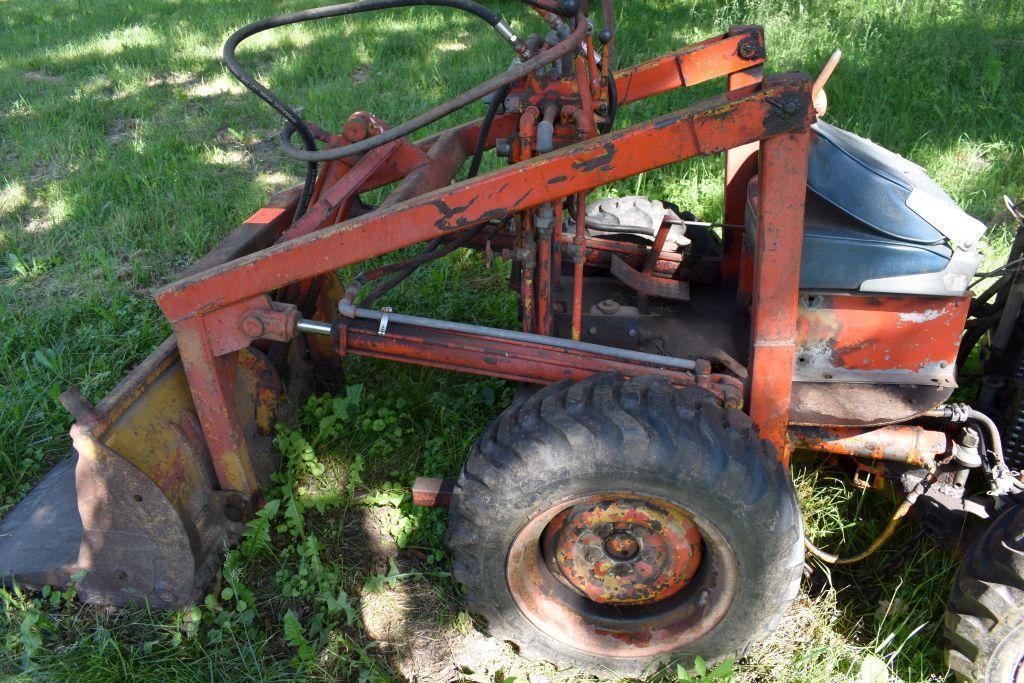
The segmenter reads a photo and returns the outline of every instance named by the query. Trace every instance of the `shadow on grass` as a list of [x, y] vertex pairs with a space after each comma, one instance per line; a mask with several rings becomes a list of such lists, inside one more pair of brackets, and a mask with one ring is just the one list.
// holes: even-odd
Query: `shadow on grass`
[[[67, 419], [52, 396], [68, 383], [84, 383], [91, 398], [99, 398], [167, 332], [146, 290], [172, 278], [258, 206], [271, 189], [255, 175], [283, 166], [293, 178], [302, 168], [276, 153], [260, 157], [256, 148], [275, 136], [279, 120], [251, 96], [228, 89], [200, 97], [189, 94], [195, 84], [218, 82], [224, 72], [215, 58], [224, 37], [243, 23], [281, 11], [277, 3], [176, 2], [139, 2], [130, 16], [108, 3], [21, 2], [5, 8], [2, 20], [15, 38], [0, 77], [0, 98], [13, 112], [0, 123], [1, 177], [23, 184], [28, 197], [16, 212], [2, 214], [2, 249], [43, 263], [40, 275], [22, 279], [6, 269], [2, 334], [0, 383], [9, 389], [0, 411], [0, 475], [4, 504], [11, 504], [48, 461], [65, 453]], [[1019, 58], [1023, 21], [1017, 4], [991, 1], [973, 4], [958, 15], [920, 1], [893, 15], [877, 4], [806, 8], [798, 2], [633, 0], [619, 5], [621, 54], [635, 62], [740, 23], [766, 21], [773, 71], [815, 70], [836, 45], [848, 53], [831, 84], [832, 120], [928, 166], [971, 211], [986, 218], [1001, 192], [1019, 193], [1022, 181], [1024, 63]], [[317, 122], [337, 129], [350, 111], [370, 108], [394, 124], [506, 67], [511, 57], [491, 34], [455, 14], [408, 10], [389, 25], [367, 18], [347, 19], [297, 31], [269, 47], [242, 47], [240, 59]], [[883, 576], [884, 562], [833, 576], [850, 584], [837, 593], [849, 640], [868, 645], [879, 639], [875, 608], [897, 584], [927, 585], [941, 574], [929, 553], [892, 576]], [[415, 582], [393, 623], [379, 628], [394, 643], [455, 626], [459, 605], [450, 581]], [[620, 125], [633, 123], [721, 89], [719, 82], [623, 110]], [[645, 191], [686, 204], [705, 202], [678, 179], [687, 167], [652, 173]], [[945, 590], [930, 589], [920, 603], [933, 620]], [[412, 307], [447, 297], [444, 291], [422, 291], [409, 301]], [[381, 651], [393, 670], [402, 672], [402, 646]], [[896, 658], [895, 666], [909, 680], [920, 662]], [[926, 661], [937, 667], [939, 646], [933, 629]], [[526, 17], [515, 2], [497, 4], [508, 17]], [[450, 119], [457, 122], [480, 114], [477, 106]], [[398, 555], [403, 566], [418, 567], [416, 557]], [[438, 50], [435, 45], [454, 42], [467, 49]], [[371, 542], [356, 529], [351, 545]], [[688, 39], [675, 45], [664, 36], [678, 34]]]

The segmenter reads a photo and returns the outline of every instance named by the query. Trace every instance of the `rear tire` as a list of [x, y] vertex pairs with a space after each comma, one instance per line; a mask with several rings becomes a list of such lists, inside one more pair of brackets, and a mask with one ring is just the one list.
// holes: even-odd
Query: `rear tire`
[[[738, 656], [773, 629], [798, 593], [804, 558], [801, 517], [790, 478], [767, 444], [757, 438], [747, 415], [721, 406], [711, 393], [695, 387], [676, 389], [663, 378], [645, 376], [628, 380], [605, 373], [578, 383], [559, 382], [508, 408], [476, 442], [465, 464], [450, 509], [448, 542], [454, 556], [453, 574], [465, 587], [468, 609], [485, 618], [491, 635], [514, 644], [523, 656], [577, 666], [595, 673], [641, 674], [673, 659], [691, 667], [696, 654], [710, 662]], [[608, 546], [613, 537], [628, 539], [627, 547]], [[595, 526], [579, 531], [591, 519]]]
[[949, 642], [948, 663], [958, 680], [991, 683], [1011, 683], [1024, 680], [1024, 507], [1015, 507], [1006, 511], [992, 523], [967, 551], [951, 593], [945, 618], [945, 630]]

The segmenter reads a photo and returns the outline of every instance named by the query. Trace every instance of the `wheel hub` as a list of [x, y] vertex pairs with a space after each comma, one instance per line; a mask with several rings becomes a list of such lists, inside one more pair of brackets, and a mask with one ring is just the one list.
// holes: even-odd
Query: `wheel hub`
[[583, 504], [568, 509], [552, 521], [546, 533], [550, 555], [565, 581], [570, 587], [595, 602], [634, 605], [652, 603], [669, 597], [687, 585], [698, 569], [701, 558], [701, 535], [696, 525], [676, 506], [660, 506], [648, 501], [636, 499], [615, 499]]

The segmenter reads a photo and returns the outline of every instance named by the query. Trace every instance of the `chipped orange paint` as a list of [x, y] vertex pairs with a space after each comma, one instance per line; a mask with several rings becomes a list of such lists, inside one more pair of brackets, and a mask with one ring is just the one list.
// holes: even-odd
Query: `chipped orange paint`
[[800, 352], [809, 354], [827, 351], [834, 367], [854, 370], [900, 370], [917, 372], [936, 366], [952, 368], [955, 362], [968, 312], [970, 297], [942, 298], [909, 296], [843, 295], [803, 292], [797, 320], [797, 336]]

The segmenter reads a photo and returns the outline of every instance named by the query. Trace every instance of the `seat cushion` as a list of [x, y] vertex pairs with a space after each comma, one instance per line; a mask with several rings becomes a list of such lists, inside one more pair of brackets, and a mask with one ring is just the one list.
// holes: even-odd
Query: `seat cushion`
[[[962, 296], [982, 259], [977, 245], [986, 227], [965, 213], [919, 166], [863, 138], [820, 121], [811, 126], [805, 211], [804, 243], [800, 286], [805, 289], [848, 290], [941, 296]], [[756, 238], [757, 178], [749, 185], [746, 240], [751, 248]]]
[[[805, 209], [804, 244], [801, 264], [800, 287], [804, 289], [843, 290], [859, 290], [865, 281], [943, 271], [951, 257], [953, 251], [942, 241], [935, 244], [924, 244], [895, 239], [871, 228], [827, 202], [812, 191], [807, 191]], [[747, 226], [756, 226], [758, 180], [754, 177], [748, 190]], [[750, 247], [757, 230], [747, 230]]]
[[920, 166], [866, 139], [819, 120], [812, 127], [808, 172], [808, 185], [812, 192], [858, 221], [866, 228], [905, 243], [932, 245], [947, 241], [966, 249], [973, 247], [984, 232], [984, 225], [967, 215]]

